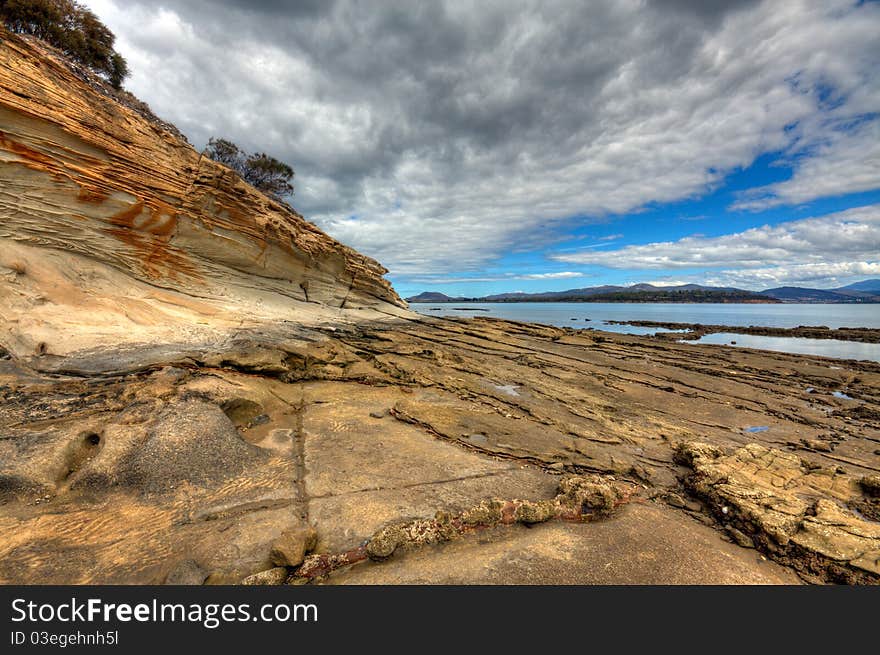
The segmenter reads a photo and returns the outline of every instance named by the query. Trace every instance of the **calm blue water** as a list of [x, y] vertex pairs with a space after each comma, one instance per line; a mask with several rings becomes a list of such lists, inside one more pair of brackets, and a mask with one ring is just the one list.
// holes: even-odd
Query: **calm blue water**
[[[610, 320], [630, 321], [637, 320], [743, 326], [757, 326], [791, 328], [801, 325], [823, 325], [831, 328], [848, 327], [880, 328], [880, 304], [831, 305], [827, 304], [708, 304], [654, 303], [450, 303], [446, 304], [412, 303], [410, 308], [420, 313], [437, 316], [485, 316], [565, 327], [589, 327], [618, 331], [631, 326], [603, 326], [600, 322]], [[467, 308], [467, 311], [455, 311], [455, 308]]]
[[[776, 304], [585, 303], [412, 303], [410, 308], [420, 313], [435, 316], [484, 316], [582, 329], [591, 328], [621, 333], [647, 335], [671, 330], [606, 324], [610, 320], [624, 321], [645, 320], [649, 321], [791, 328], [803, 325], [823, 325], [831, 328], [848, 327], [880, 328], [880, 305]], [[736, 346], [839, 358], [880, 361], [880, 344], [867, 344], [843, 341], [730, 334], [711, 334], [694, 343], [727, 344], [736, 340]]]
[[725, 344], [740, 347], [791, 353], [815, 355], [826, 357], [849, 359], [880, 361], [880, 344], [843, 341], [827, 339], [820, 339], [777, 337], [758, 335], [745, 335], [730, 333], [715, 333], [705, 335], [696, 341], [690, 341], [686, 343], [719, 344]]

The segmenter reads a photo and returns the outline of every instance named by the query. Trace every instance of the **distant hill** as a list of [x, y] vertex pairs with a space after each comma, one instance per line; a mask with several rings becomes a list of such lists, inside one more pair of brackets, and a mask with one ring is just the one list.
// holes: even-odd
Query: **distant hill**
[[767, 299], [753, 292], [725, 287], [707, 287], [693, 284], [663, 287], [643, 283], [630, 286], [607, 285], [566, 290], [557, 292], [500, 294], [487, 296], [478, 300], [486, 302], [624, 302], [640, 301], [649, 302], [740, 302], [745, 301], [768, 302]]
[[729, 287], [713, 287], [690, 284], [664, 287], [643, 283], [627, 286], [606, 285], [550, 292], [528, 293], [505, 293], [479, 297], [450, 297], [438, 292], [424, 292], [406, 299], [410, 302], [431, 302], [435, 303], [454, 302], [616, 302], [757, 303], [880, 303], [880, 279], [872, 279], [833, 289], [815, 289], [787, 286], [755, 292]]
[[851, 284], [837, 289], [838, 292], [849, 291], [858, 291], [870, 293], [877, 295], [880, 295], [880, 279], [872, 279]]
[[442, 293], [426, 292], [407, 298], [407, 302], [489, 302], [504, 303], [527, 302], [675, 302], [698, 303], [702, 302], [723, 303], [775, 303], [779, 300], [750, 291], [723, 287], [705, 287], [693, 284], [668, 287], [661, 287], [643, 283], [627, 287], [611, 285], [573, 289], [555, 292], [529, 293], [505, 293], [473, 298], [449, 297]]
[[824, 290], [794, 287], [780, 287], [763, 291], [760, 294], [772, 297], [784, 302], [816, 303], [833, 302], [844, 302], [841, 295], [831, 290]]
[[425, 303], [434, 302], [438, 303], [462, 301], [467, 300], [464, 298], [460, 298], [450, 297], [442, 293], [436, 292], [423, 292], [415, 296], [405, 299], [409, 302], [423, 302]]
[[802, 303], [880, 303], [880, 280], [874, 279], [856, 283], [835, 289], [816, 289], [796, 287], [781, 287], [760, 292], [783, 302]]

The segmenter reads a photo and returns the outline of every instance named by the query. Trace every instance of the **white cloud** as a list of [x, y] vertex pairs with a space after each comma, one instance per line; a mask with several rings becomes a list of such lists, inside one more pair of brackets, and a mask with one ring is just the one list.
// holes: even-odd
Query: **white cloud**
[[803, 286], [823, 288], [833, 288], [847, 284], [856, 278], [873, 277], [880, 275], [880, 262], [840, 262], [836, 263], [793, 264], [754, 269], [732, 270], [722, 271], [718, 274], [702, 277], [703, 284], [715, 286], [732, 286], [753, 289], [763, 289], [781, 286]]
[[441, 284], [472, 283], [493, 282], [519, 280], [537, 280], [570, 279], [589, 277], [592, 275], [584, 273], [571, 271], [566, 271], [562, 272], [556, 272], [529, 274], [510, 274], [490, 276], [468, 277], [415, 277], [410, 280], [412, 283], [425, 284]]
[[533, 274], [528, 274], [516, 276], [516, 279], [555, 279], [578, 278], [584, 277], [583, 273], [568, 271], [563, 272], [557, 272]]
[[751, 268], [763, 267], [770, 263], [810, 263], [821, 264], [832, 262], [874, 260], [880, 258], [880, 205], [869, 205], [819, 217], [762, 226], [733, 234], [716, 237], [688, 237], [672, 242], [660, 242], [643, 245], [634, 245], [614, 250], [590, 250], [552, 255], [552, 259], [571, 263], [599, 265], [617, 269], [681, 269], [732, 266]]
[[577, 252], [552, 255], [551, 259], [584, 265], [597, 265], [615, 269], [660, 270], [689, 269], [725, 269], [715, 273], [692, 275], [686, 281], [722, 286], [743, 286], [751, 288], [819, 281], [822, 286], [832, 286], [839, 280], [860, 275], [875, 275], [880, 273], [880, 205], [870, 205], [827, 215], [754, 228], [737, 233], [715, 237], [688, 237], [672, 242], [661, 242], [629, 246], [610, 251], [585, 250]]
[[824, 143], [819, 144], [811, 155], [796, 164], [792, 178], [782, 182], [753, 189], [741, 195], [741, 199], [732, 205], [734, 209], [761, 210], [778, 205], [803, 203], [819, 197], [834, 196], [874, 189], [880, 186], [880, 121], [873, 120], [847, 132], [831, 132]]

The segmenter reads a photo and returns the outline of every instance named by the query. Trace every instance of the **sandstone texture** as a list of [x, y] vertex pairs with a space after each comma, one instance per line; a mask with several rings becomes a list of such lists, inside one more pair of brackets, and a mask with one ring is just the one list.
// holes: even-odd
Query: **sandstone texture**
[[314, 529], [310, 527], [285, 531], [273, 545], [270, 554], [271, 561], [279, 567], [297, 567], [304, 561], [306, 554], [316, 546], [317, 535]]
[[270, 569], [248, 576], [242, 580], [242, 585], [255, 586], [275, 586], [283, 584], [289, 576], [289, 570], [285, 567], [281, 566]]
[[857, 481], [840, 466], [823, 466], [803, 460], [795, 454], [752, 443], [726, 456], [717, 448], [699, 443], [687, 443], [680, 446], [679, 457], [695, 469], [686, 484], [699, 496], [707, 499], [723, 525], [758, 542], [776, 558], [791, 564], [802, 572], [845, 582], [860, 582], [874, 580], [880, 575], [880, 523], [862, 517], [856, 508], [865, 501]]
[[492, 319], [443, 319], [413, 315], [383, 279], [381, 266], [329, 238], [284, 205], [268, 200], [222, 167], [201, 157], [171, 128], [31, 41], [0, 35], [0, 583], [227, 584], [264, 585], [338, 583], [708, 584], [877, 583], [880, 476], [880, 364], [678, 343], [666, 339], [547, 327]]
[[[0, 361], [0, 579], [8, 582], [237, 583], [258, 573], [249, 583], [296, 582], [657, 583], [877, 582], [876, 477], [880, 469], [879, 365], [667, 342], [661, 339], [532, 326], [488, 319], [417, 319], [308, 331], [286, 325], [241, 337], [222, 353], [197, 353], [150, 368], [77, 375], [42, 372], [11, 355]], [[282, 562], [279, 546], [287, 544], [292, 555]], [[843, 388], [852, 401], [832, 395]]]
[[405, 306], [382, 276], [386, 271], [378, 263], [331, 239], [291, 209], [260, 194], [230, 170], [195, 151], [173, 128], [126, 104], [112, 90], [58, 58], [38, 40], [19, 38], [0, 30], [0, 306], [0, 341], [19, 357], [36, 357], [38, 368], [52, 368], [61, 356], [102, 348], [105, 343], [159, 346], [184, 352], [188, 345], [220, 340], [239, 329], [271, 320], [291, 320], [300, 325], [345, 321], [347, 316], [394, 314]]

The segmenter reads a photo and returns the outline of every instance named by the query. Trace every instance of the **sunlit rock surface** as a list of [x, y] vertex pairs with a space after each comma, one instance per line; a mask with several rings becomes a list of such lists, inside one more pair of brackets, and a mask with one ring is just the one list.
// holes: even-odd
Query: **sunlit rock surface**
[[0, 340], [17, 355], [62, 355], [110, 343], [195, 343], [216, 338], [230, 329], [273, 320], [293, 320], [301, 324], [343, 321], [350, 315], [396, 313], [405, 306], [382, 276], [386, 271], [378, 263], [331, 239], [292, 210], [263, 196], [226, 168], [200, 155], [172, 128], [114, 100], [109, 89], [50, 55], [47, 47], [0, 32], [0, 305]]

